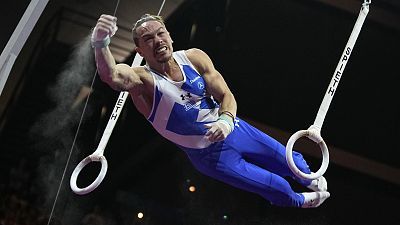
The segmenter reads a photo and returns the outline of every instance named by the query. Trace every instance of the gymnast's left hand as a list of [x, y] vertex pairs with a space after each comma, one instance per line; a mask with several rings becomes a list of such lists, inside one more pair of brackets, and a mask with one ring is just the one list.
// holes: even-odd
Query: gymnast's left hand
[[205, 124], [205, 127], [209, 129], [208, 130], [205, 135], [206, 139], [207, 137], [210, 142], [216, 142], [221, 141], [227, 138], [227, 137], [233, 130], [232, 126], [226, 121], [220, 119], [215, 122], [207, 124]]

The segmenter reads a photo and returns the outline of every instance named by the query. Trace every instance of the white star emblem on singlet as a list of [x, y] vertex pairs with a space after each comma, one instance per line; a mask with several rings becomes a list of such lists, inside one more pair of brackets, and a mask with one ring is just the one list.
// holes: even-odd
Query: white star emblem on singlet
[[204, 84], [201, 82], [198, 83], [198, 88], [200, 89], [204, 89]]

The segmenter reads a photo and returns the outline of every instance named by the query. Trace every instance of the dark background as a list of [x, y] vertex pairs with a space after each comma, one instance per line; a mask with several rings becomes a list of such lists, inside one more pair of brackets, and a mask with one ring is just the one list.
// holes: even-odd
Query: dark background
[[[105, 180], [93, 193], [83, 196], [74, 195], [69, 188], [69, 177], [76, 164], [96, 148], [118, 94], [96, 79], [89, 101], [55, 209], [53, 221], [63, 224], [91, 224], [83, 219], [93, 212], [98, 221], [92, 224], [244, 224], [397, 224], [400, 217], [398, 213], [399, 191], [399, 149], [397, 143], [400, 133], [398, 81], [400, 52], [400, 30], [372, 19], [375, 5], [399, 14], [400, 9], [388, 1], [374, 1], [346, 68], [322, 129], [322, 136], [331, 147], [332, 160], [326, 175], [332, 197], [317, 209], [298, 209], [274, 207], [260, 197], [234, 188], [199, 174], [181, 151], [154, 132], [147, 121], [135, 110], [129, 98], [105, 151], [109, 166]], [[238, 115], [249, 120], [268, 133], [279, 129], [276, 138], [285, 144], [288, 135], [312, 124], [324, 94], [356, 20], [359, 7], [353, 13], [318, 2], [302, 0], [268, 1], [186, 0], [167, 19], [167, 26], [174, 40], [174, 49], [200, 48], [208, 53], [234, 93], [238, 104]], [[79, 45], [69, 45], [56, 40], [51, 33], [63, 28], [50, 26], [42, 34], [30, 62], [23, 71], [23, 80], [14, 91], [12, 99], [2, 117], [0, 134], [1, 204], [1, 218], [4, 224], [12, 224], [3, 221], [15, 219], [21, 224], [45, 224], [51, 209], [83, 108], [83, 102], [71, 108], [82, 86], [89, 86], [94, 70], [93, 54], [87, 42]], [[100, 167], [96, 164], [83, 171], [78, 184], [86, 185], [93, 180]], [[29, 1], [17, 1], [8, 11], [19, 19]], [[17, 23], [18, 19], [5, 26], [0, 42], [4, 46]], [[315, 170], [321, 158], [305, 154]], [[141, 221], [135, 217], [140, 210], [145, 216]], [[193, 194], [187, 190], [191, 184], [197, 188]], [[349, 161], [345, 156], [355, 156], [357, 161]], [[292, 184], [296, 190], [305, 191], [302, 187]], [[131, 64], [134, 53], [125, 62]], [[71, 76], [66, 81], [59, 75]]]

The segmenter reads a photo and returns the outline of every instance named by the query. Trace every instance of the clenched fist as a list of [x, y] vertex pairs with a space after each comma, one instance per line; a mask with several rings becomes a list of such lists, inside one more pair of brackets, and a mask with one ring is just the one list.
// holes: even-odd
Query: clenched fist
[[[113, 16], [105, 14], [101, 15], [97, 22], [97, 23], [93, 30], [91, 38], [91, 41], [95, 48], [96, 47], [104, 47], [108, 45], [109, 43], [109, 38], [113, 36], [116, 32], [118, 29], [116, 22], [117, 22], [117, 18]], [[100, 46], [96, 46], [96, 44], [98, 45]]]

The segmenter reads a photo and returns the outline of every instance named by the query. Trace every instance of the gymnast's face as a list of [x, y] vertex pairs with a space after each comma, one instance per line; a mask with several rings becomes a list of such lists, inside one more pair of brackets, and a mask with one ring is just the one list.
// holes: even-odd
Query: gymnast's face
[[138, 35], [138, 41], [137, 52], [142, 56], [143, 56], [148, 63], [164, 63], [168, 61], [172, 56], [173, 49], [172, 44], [172, 40], [165, 26], [157, 21], [147, 21], [141, 25], [135, 30]]

